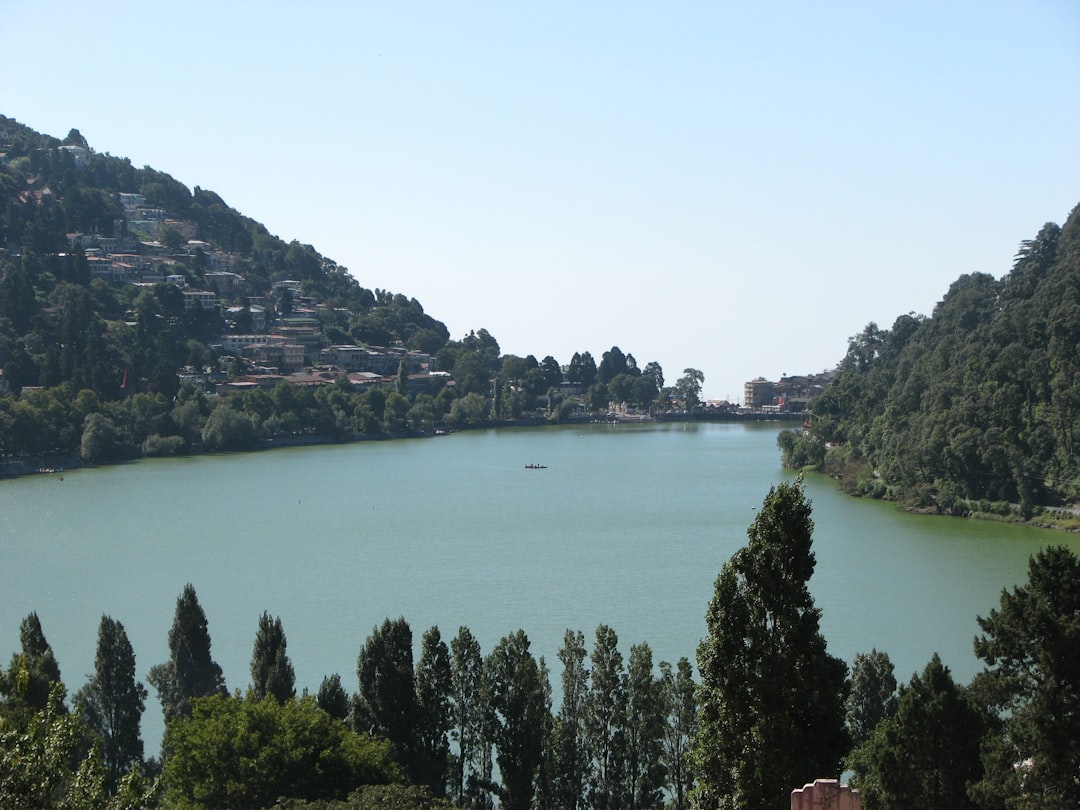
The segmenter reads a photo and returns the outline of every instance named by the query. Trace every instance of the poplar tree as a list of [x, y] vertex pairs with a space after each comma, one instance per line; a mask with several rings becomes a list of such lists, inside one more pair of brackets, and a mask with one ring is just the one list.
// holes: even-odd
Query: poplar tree
[[105, 788], [110, 795], [115, 792], [122, 776], [143, 763], [143, 742], [140, 735], [140, 724], [147, 695], [145, 687], [135, 679], [135, 654], [122, 624], [106, 615], [101, 619], [93, 674], [83, 688], [76, 693], [74, 702], [91, 731], [100, 739], [105, 775]]
[[587, 652], [583, 632], [567, 629], [558, 656], [563, 665], [561, 706], [555, 722], [553, 743], [555, 794], [558, 805], [565, 810], [576, 810], [583, 807], [589, 772], [589, 755], [586, 743], [585, 717], [589, 680], [589, 671], [586, 665]]
[[692, 666], [686, 657], [680, 657], [674, 671], [668, 662], [660, 662], [664, 706], [666, 713], [666, 719], [663, 746], [663, 760], [670, 789], [672, 810], [684, 810], [688, 805], [688, 794], [693, 785], [693, 778], [690, 763], [691, 744], [696, 733], [697, 719], [696, 688], [692, 675]]
[[693, 769], [698, 782], [691, 797], [695, 808], [787, 809], [791, 790], [819, 778], [839, 777], [847, 744], [844, 721], [847, 664], [828, 654], [819, 626], [820, 610], [815, 607], [807, 585], [814, 569], [811, 510], [800, 479], [771, 489], [748, 533], [749, 542], [722, 567], [706, 616], [707, 634], [697, 649], [700, 678], [698, 732], [694, 740]]
[[422, 636], [421, 655], [417, 664], [415, 676], [417, 711], [417, 770], [418, 782], [431, 788], [433, 795], [439, 798], [445, 797], [448, 776], [449, 742], [448, 734], [453, 724], [451, 704], [453, 687], [450, 654], [437, 626], [433, 626]]
[[333, 675], [325, 676], [321, 684], [316, 697], [317, 705], [333, 717], [344, 722], [348, 717], [350, 706], [350, 699], [342, 686], [340, 675], [334, 673]]
[[261, 699], [272, 695], [280, 704], [295, 696], [295, 676], [293, 667], [286, 653], [287, 643], [280, 617], [272, 618], [265, 610], [260, 617], [250, 667], [252, 679], [252, 691], [255, 698]]
[[627, 806], [628, 798], [625, 794], [626, 741], [625, 734], [626, 712], [626, 691], [625, 670], [622, 656], [618, 649], [618, 637], [614, 630], [605, 624], [597, 628], [594, 646], [590, 657], [591, 667], [585, 726], [592, 761], [589, 794], [590, 806], [599, 810], [614, 810]]
[[411, 628], [403, 616], [395, 620], [385, 619], [381, 627], [375, 627], [359, 653], [357, 668], [359, 691], [354, 720], [359, 731], [388, 740], [393, 744], [398, 760], [410, 775], [415, 774], [417, 708], [414, 673]]
[[[13, 656], [6, 674], [0, 673], [0, 692], [6, 696], [0, 707], [0, 716], [17, 727], [23, 727], [35, 712], [40, 712], [49, 704], [50, 694], [54, 686], [61, 684], [60, 670], [51, 647], [46, 639], [37, 612], [31, 612], [20, 623], [20, 636], [21, 652]], [[57, 711], [67, 711], [61, 699]]]
[[211, 657], [211, 643], [206, 616], [198, 601], [194, 587], [188, 583], [178, 599], [173, 623], [168, 635], [169, 661], [151, 668], [148, 679], [157, 691], [167, 723], [177, 717], [191, 715], [190, 698], [228, 694], [221, 668]]
[[518, 631], [501, 639], [484, 662], [491, 688], [490, 699], [493, 737], [502, 784], [498, 790], [500, 805], [508, 810], [530, 810], [534, 794], [534, 779], [539, 768], [542, 756], [545, 703], [540, 669], [530, 650], [530, 643], [523, 630]]
[[453, 696], [453, 734], [457, 741], [458, 754], [455, 764], [452, 788], [453, 798], [457, 806], [483, 810], [491, 806], [490, 798], [482, 788], [491, 782], [493, 766], [490, 737], [489, 688], [480, 646], [468, 627], [462, 626], [451, 643], [451, 676]]
[[628, 802], [625, 806], [631, 810], [661, 810], [664, 806], [662, 789], [665, 783], [665, 770], [662, 760], [663, 742], [666, 718], [662, 681], [653, 674], [652, 651], [648, 644], [644, 642], [631, 647], [627, 668], [626, 686], [627, 706], [625, 727], [626, 745], [626, 794]]

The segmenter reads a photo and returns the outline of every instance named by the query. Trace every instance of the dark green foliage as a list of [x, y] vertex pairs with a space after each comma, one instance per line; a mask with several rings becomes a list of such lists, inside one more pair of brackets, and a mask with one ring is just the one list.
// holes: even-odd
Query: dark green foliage
[[170, 753], [162, 773], [167, 788], [165, 804], [196, 810], [226, 808], [234, 810], [263, 810], [281, 797], [304, 799], [343, 799], [362, 784], [388, 784], [400, 780], [387, 744], [355, 733], [317, 707], [314, 697], [291, 699], [279, 704], [275, 699], [234, 698], [217, 696], [192, 699], [192, 715], [176, 719], [167, 725], [164, 746]]
[[698, 782], [692, 798], [696, 808], [786, 808], [790, 791], [818, 778], [837, 778], [848, 743], [843, 725], [847, 665], [829, 654], [819, 628], [820, 610], [815, 607], [807, 585], [815, 566], [812, 544], [811, 508], [799, 481], [773, 487], [748, 532], [749, 542], [722, 567], [706, 617], [708, 634], [699, 647], [698, 732], [694, 742], [693, 769]]
[[295, 677], [293, 667], [286, 653], [287, 644], [280, 617], [272, 619], [268, 612], [264, 612], [260, 617], [251, 661], [252, 689], [253, 696], [258, 700], [270, 696], [282, 703], [295, 696]]
[[[37, 612], [31, 612], [20, 622], [20, 637], [21, 653], [13, 656], [7, 671], [0, 680], [0, 694], [4, 695], [0, 706], [0, 719], [16, 728], [24, 728], [34, 714], [47, 708], [54, 687], [61, 684], [60, 670], [51, 647], [45, 638]], [[56, 711], [67, 711], [61, 701]]]
[[55, 683], [44, 707], [32, 714], [24, 728], [15, 728], [0, 722], [0, 805], [7, 810], [140, 810], [157, 805], [157, 785], [144, 779], [137, 768], [130, 771], [121, 781], [113, 795], [108, 796], [106, 789], [106, 773], [98, 747], [86, 745], [86, 729], [78, 717], [67, 712], [64, 706], [65, 689], [62, 683]]
[[979, 698], [1004, 719], [1000, 734], [989, 737], [985, 748], [986, 776], [974, 793], [988, 806], [995, 796], [1015, 797], [1006, 807], [1074, 808], [1080, 805], [1080, 673], [1080, 560], [1065, 547], [1051, 547], [1039, 552], [1030, 561], [1028, 583], [1001, 594], [1000, 607], [978, 621], [983, 634], [975, 640], [975, 654], [986, 663], [986, 670], [978, 675], [972, 685]]
[[781, 451], [784, 465], [797, 470], [820, 469], [825, 462], [826, 454], [826, 448], [823, 442], [800, 431], [784, 430], [777, 435], [777, 444]]
[[74, 702], [76, 708], [89, 728], [99, 740], [105, 773], [105, 787], [108, 794], [115, 793], [123, 776], [143, 764], [143, 744], [140, 734], [140, 724], [147, 694], [145, 687], [136, 680], [135, 655], [122, 624], [108, 616], [103, 616], [100, 622], [94, 672], [85, 686], [76, 693]]
[[415, 776], [417, 769], [417, 724], [418, 712], [413, 663], [412, 632], [406, 620], [401, 616], [395, 620], [386, 619], [380, 627], [375, 627], [359, 653], [357, 668], [359, 692], [353, 718], [357, 731], [386, 739], [393, 745], [395, 756], [411, 776]]
[[978, 500], [1019, 504], [1021, 515], [1030, 517], [1035, 506], [1080, 498], [1080, 455], [1076, 451], [1080, 428], [1080, 209], [1076, 208], [1062, 228], [1048, 223], [1034, 239], [1023, 243], [1011, 271], [999, 281], [984, 273], [964, 275], [952, 284], [930, 318], [903, 314], [888, 331], [871, 324], [851, 341], [838, 376], [812, 404], [814, 433], [821, 440], [846, 444], [848, 458], [863, 459], [901, 499], [952, 514], [965, 513]]
[[350, 698], [342, 686], [340, 677], [337, 673], [324, 677], [317, 694], [316, 698], [318, 706], [336, 719], [344, 721], [348, 719], [350, 708]]
[[287, 799], [274, 805], [274, 810], [448, 810], [455, 806], [445, 800], [432, 797], [428, 791], [421, 787], [392, 784], [388, 785], [370, 785], [364, 786], [351, 793], [345, 800], [321, 800], [315, 801]]
[[692, 676], [692, 667], [688, 659], [684, 657], [679, 659], [674, 672], [668, 662], [661, 662], [662, 697], [667, 717], [664, 729], [663, 750], [663, 760], [671, 796], [672, 810], [684, 810], [688, 805], [688, 795], [694, 784], [690, 760], [692, 742], [697, 732], [695, 685]]
[[590, 769], [590, 761], [585, 728], [589, 683], [589, 671], [586, 665], [587, 652], [582, 632], [566, 630], [563, 645], [557, 654], [563, 666], [562, 681], [562, 704], [555, 722], [552, 751], [555, 762], [554, 796], [558, 806], [567, 810], [576, 810], [584, 805]]
[[981, 778], [982, 770], [979, 752], [980, 740], [985, 730], [984, 718], [963, 688], [955, 684], [936, 653], [921, 675], [914, 675], [908, 687], [901, 689], [895, 714], [881, 722], [851, 757], [851, 764], [867, 810], [905, 810], [916, 807], [961, 810], [978, 806], [967, 796], [967, 785]]
[[856, 654], [852, 666], [850, 691], [846, 703], [845, 723], [853, 745], [858, 745], [867, 739], [878, 723], [892, 715], [896, 708], [896, 682], [893, 665], [887, 654], [873, 649], [869, 654]]
[[451, 796], [458, 806], [474, 808], [488, 808], [492, 804], [484, 789], [491, 781], [493, 768], [490, 736], [491, 720], [489, 709], [490, 685], [487, 672], [484, 668], [480, 645], [467, 627], [462, 626], [451, 643], [451, 678], [453, 693], [453, 734], [457, 741], [456, 767], [451, 784]]
[[591, 655], [590, 687], [586, 702], [585, 727], [587, 745], [592, 758], [588, 791], [589, 806], [601, 810], [616, 810], [630, 801], [626, 791], [627, 742], [626, 735], [627, 691], [623, 658], [618, 649], [618, 637], [613, 629], [605, 625], [597, 627], [594, 646]]
[[534, 794], [534, 781], [541, 762], [546, 707], [540, 669], [530, 650], [529, 640], [522, 630], [500, 640], [483, 663], [490, 686], [491, 735], [497, 754], [497, 761], [502, 781], [500, 786], [493, 786], [500, 799], [500, 805], [508, 810], [530, 810]]
[[190, 700], [197, 697], [228, 694], [221, 668], [211, 657], [211, 644], [206, 617], [198, 601], [194, 587], [188, 583], [178, 599], [173, 623], [168, 635], [170, 661], [151, 667], [148, 679], [157, 691], [167, 723], [176, 718], [190, 715]]
[[667, 716], [663, 681], [653, 674], [652, 651], [646, 643], [639, 643], [632, 647], [629, 655], [626, 680], [627, 706], [625, 738], [626, 742], [626, 802], [624, 806], [630, 810], [661, 810], [664, 806], [662, 789], [668, 779], [663, 762], [663, 746]]
[[450, 653], [437, 627], [432, 627], [423, 635], [420, 659], [417, 664], [415, 676], [417, 715], [416, 766], [417, 782], [428, 787], [436, 797], [445, 797], [447, 788], [450, 748], [448, 735], [453, 725], [452, 704], [453, 689]]

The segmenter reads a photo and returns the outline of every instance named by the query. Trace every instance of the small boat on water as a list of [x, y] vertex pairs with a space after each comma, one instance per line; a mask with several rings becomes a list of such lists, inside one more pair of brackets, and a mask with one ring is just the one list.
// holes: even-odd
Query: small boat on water
[[546, 465], [529, 463], [525, 465], [525, 469], [547, 469]]

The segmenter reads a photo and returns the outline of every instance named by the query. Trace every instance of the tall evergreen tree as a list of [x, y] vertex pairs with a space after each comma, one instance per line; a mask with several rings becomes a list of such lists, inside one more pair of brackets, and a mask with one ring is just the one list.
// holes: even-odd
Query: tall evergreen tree
[[1080, 579], [1080, 558], [1065, 547], [1051, 547], [1038, 552], [1030, 561], [1027, 583], [1001, 595], [999, 608], [978, 621], [983, 635], [975, 639], [975, 652], [987, 665], [972, 684], [980, 699], [1004, 718], [1001, 733], [988, 737], [984, 751], [985, 777], [973, 792], [989, 806], [994, 796], [1012, 796], [1017, 807], [1074, 808], [1080, 805]]
[[626, 741], [625, 736], [626, 714], [626, 678], [622, 655], [618, 649], [618, 638], [614, 630], [605, 624], [597, 628], [594, 646], [590, 656], [591, 668], [585, 725], [589, 749], [592, 759], [589, 792], [589, 805], [597, 810], [615, 810], [627, 806], [629, 799], [625, 794]]
[[448, 778], [449, 746], [448, 735], [453, 724], [451, 701], [453, 692], [450, 654], [437, 626], [432, 626], [422, 637], [421, 656], [417, 664], [415, 676], [417, 711], [417, 768], [418, 782], [429, 787], [437, 798], [445, 797]]
[[286, 653], [287, 643], [280, 617], [272, 618], [265, 610], [260, 617], [251, 660], [252, 692], [257, 700], [272, 695], [280, 704], [295, 696], [295, 676], [293, 667]]
[[627, 705], [625, 733], [626, 737], [626, 795], [629, 801], [625, 806], [631, 810], [663, 810], [663, 789], [666, 779], [662, 756], [666, 714], [663, 698], [662, 681], [653, 674], [652, 650], [646, 642], [631, 646], [628, 662], [626, 683]]
[[545, 711], [544, 692], [536, 659], [531, 655], [529, 639], [521, 629], [500, 641], [484, 661], [491, 687], [491, 709], [493, 716], [493, 736], [502, 783], [498, 791], [501, 806], [511, 810], [530, 810], [534, 794], [534, 780], [541, 761]]
[[858, 653], [853, 660], [850, 692], [846, 701], [845, 721], [852, 744], [858, 745], [867, 739], [877, 724], [894, 713], [896, 705], [896, 682], [893, 665], [886, 652], [878, 652], [875, 647], [869, 654]]
[[122, 777], [133, 768], [143, 764], [143, 742], [140, 735], [140, 723], [147, 695], [145, 687], [135, 679], [135, 655], [122, 623], [104, 615], [100, 621], [94, 673], [83, 688], [75, 696], [75, 704], [89, 727], [100, 740], [105, 774], [105, 788], [110, 795], [115, 792]]
[[357, 668], [359, 686], [358, 703], [353, 720], [358, 723], [357, 730], [389, 740], [393, 744], [398, 760], [409, 774], [415, 776], [417, 715], [411, 628], [403, 616], [395, 620], [385, 619], [381, 627], [375, 627], [359, 653]]
[[157, 691], [167, 723], [178, 716], [190, 716], [191, 711], [189, 702], [191, 698], [218, 694], [228, 695], [221, 667], [211, 658], [211, 643], [206, 616], [198, 601], [194, 587], [189, 583], [178, 598], [173, 624], [168, 635], [170, 658], [168, 662], [151, 667], [148, 679]]
[[586, 741], [585, 718], [589, 684], [589, 671], [586, 664], [587, 652], [583, 632], [567, 629], [558, 656], [563, 665], [562, 683], [562, 703], [555, 723], [553, 743], [555, 794], [559, 806], [565, 810], [576, 810], [584, 806], [590, 761]]
[[489, 727], [489, 687], [480, 646], [468, 627], [462, 626], [451, 643], [453, 704], [453, 735], [457, 742], [458, 754], [455, 764], [452, 788], [453, 799], [458, 806], [478, 810], [487, 810], [491, 805], [490, 797], [481, 788], [491, 782], [493, 768]]
[[706, 617], [707, 635], [698, 648], [699, 690], [699, 722], [692, 761], [697, 782], [692, 805], [701, 810], [708, 808], [787, 808], [790, 791], [818, 778], [839, 776], [847, 747], [843, 707], [846, 685], [846, 664], [827, 653], [826, 642], [819, 629], [820, 610], [815, 607], [807, 585], [814, 569], [811, 510], [800, 480], [773, 487], [748, 532], [749, 542], [722, 567]]
[[[31, 612], [20, 622], [20, 640], [21, 652], [13, 657], [6, 674], [0, 677], [0, 693], [6, 697], [0, 705], [0, 715], [17, 728], [24, 727], [33, 714], [44, 710], [49, 704], [50, 695], [54, 686], [61, 684], [60, 670], [51, 647], [46, 639], [37, 612]], [[67, 711], [61, 699], [57, 711]]]
[[963, 688], [956, 684], [936, 653], [921, 675], [914, 675], [908, 687], [901, 690], [895, 714], [878, 724], [867, 739], [851, 756], [851, 764], [867, 810], [906, 810], [910, 808], [961, 810], [978, 807], [968, 796], [967, 785], [981, 778], [980, 744], [985, 728], [983, 716]]
[[342, 685], [340, 676], [336, 673], [332, 675], [325, 676], [316, 695], [317, 705], [333, 717], [343, 721], [347, 720], [350, 707], [350, 700]]
[[693, 785], [693, 778], [690, 766], [691, 743], [696, 733], [697, 725], [695, 687], [692, 675], [692, 666], [685, 656], [677, 662], [675, 671], [667, 661], [660, 664], [664, 704], [667, 715], [665, 726], [663, 749], [663, 759], [670, 789], [672, 810], [684, 810], [688, 805], [688, 794]]

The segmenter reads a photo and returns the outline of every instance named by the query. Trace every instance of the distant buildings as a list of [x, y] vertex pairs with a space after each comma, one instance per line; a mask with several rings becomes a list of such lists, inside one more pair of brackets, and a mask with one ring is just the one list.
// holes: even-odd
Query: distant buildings
[[821, 393], [824, 388], [836, 375], [836, 370], [815, 374], [791, 376], [783, 376], [777, 381], [769, 381], [762, 377], [744, 383], [744, 409], [783, 412], [800, 412], [805, 410], [807, 403]]

